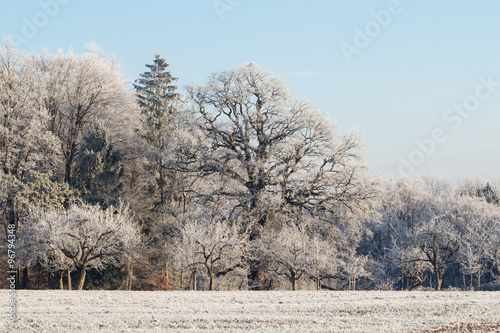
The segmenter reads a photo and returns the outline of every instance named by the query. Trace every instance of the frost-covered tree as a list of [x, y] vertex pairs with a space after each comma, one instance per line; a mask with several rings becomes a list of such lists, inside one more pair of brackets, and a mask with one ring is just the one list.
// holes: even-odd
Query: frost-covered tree
[[353, 250], [343, 255], [344, 258], [341, 262], [341, 271], [345, 276], [347, 278], [348, 284], [347, 283], [348, 290], [356, 290], [356, 285], [359, 279], [369, 277], [371, 276], [371, 272], [369, 268], [370, 260], [369, 256], [357, 255]]
[[111, 132], [116, 137], [128, 132], [127, 127], [132, 127], [135, 120], [132, 95], [127, 88], [127, 83], [121, 78], [121, 69], [116, 61], [96, 47], [90, 46], [87, 52], [82, 55], [76, 55], [72, 53], [64, 54], [60, 52], [56, 54], [43, 53], [39, 57], [37, 66], [42, 73], [43, 95], [43, 103], [49, 113], [51, 130], [60, 140], [60, 151], [64, 158], [64, 180], [69, 183], [80, 174], [76, 162], [80, 150], [80, 144], [83, 137], [92, 126], [98, 122], [104, 124]]
[[[461, 239], [464, 232], [464, 221], [460, 212], [460, 207], [445, 181], [430, 181], [424, 178], [415, 179], [399, 178], [389, 182], [383, 197], [381, 206], [383, 223], [390, 226], [393, 251], [392, 251], [394, 262], [404, 270], [415, 271], [416, 267], [409, 269], [408, 265], [412, 263], [419, 264], [424, 263], [433, 273], [435, 280], [435, 289], [440, 291], [443, 278], [447, 266], [459, 261], [459, 251], [462, 244]], [[414, 276], [418, 283], [420, 276]]]
[[[28, 223], [23, 223], [23, 229], [19, 234], [20, 238], [20, 241], [18, 245], [19, 251], [22, 254], [17, 258], [24, 267], [32, 267], [38, 264], [42, 266], [44, 270], [51, 273], [55, 273], [59, 275], [59, 289], [64, 289], [64, 285], [63, 278], [66, 273], [68, 290], [72, 289], [71, 273], [76, 268], [73, 260], [69, 258], [57, 248], [56, 244], [50, 241], [42, 240], [43, 237], [50, 237], [49, 231], [41, 225], [33, 227]], [[32, 212], [36, 216], [39, 212]]]
[[176, 179], [173, 174], [172, 167], [168, 164], [169, 156], [173, 150], [172, 145], [175, 145], [176, 126], [175, 119], [178, 113], [180, 94], [176, 93], [176, 86], [172, 84], [179, 78], [172, 76], [170, 72], [165, 69], [169, 66], [166, 61], [157, 54], [153, 64], [145, 66], [150, 70], [141, 75], [134, 86], [143, 118], [143, 124], [141, 134], [149, 147], [147, 169], [152, 173], [153, 181], [151, 185], [151, 192], [155, 195], [156, 201], [155, 203], [156, 209], [164, 209], [165, 204], [173, 200], [177, 195], [174, 183]]
[[416, 256], [408, 260], [415, 261], [428, 262], [431, 266], [434, 274], [435, 282], [435, 289], [440, 291], [442, 282], [445, 271], [448, 265], [458, 261], [458, 255], [461, 244], [459, 226], [457, 226], [457, 221], [451, 216], [445, 213], [424, 221], [408, 233], [406, 239], [404, 239], [404, 246], [408, 249], [418, 249], [421, 251], [415, 252]]
[[209, 290], [215, 290], [215, 280], [217, 278], [236, 271], [244, 271], [246, 254], [246, 239], [235, 224], [231, 225], [219, 215], [212, 211], [201, 208], [184, 219], [183, 224], [180, 228], [180, 233], [178, 242], [176, 245], [177, 256], [182, 265], [182, 269], [196, 273], [197, 269], [201, 267], [206, 270], [209, 281]]
[[341, 262], [338, 249], [335, 246], [333, 241], [318, 233], [319, 234], [314, 234], [309, 238], [306, 249], [307, 255], [308, 275], [315, 283], [316, 290], [321, 290], [324, 286], [321, 282], [326, 279], [338, 278], [340, 271], [342, 262]]
[[363, 161], [360, 154], [361, 146], [357, 133], [349, 133], [344, 136], [339, 135], [337, 127], [306, 103], [294, 99], [281, 81], [255, 64], [250, 64], [212, 75], [207, 84], [188, 87], [191, 113], [186, 126], [196, 139], [195, 144], [181, 149], [184, 154], [177, 164], [179, 170], [193, 173], [212, 185], [197, 190], [198, 195], [208, 201], [221, 197], [232, 204], [231, 220], [242, 218], [247, 223], [269, 228], [276, 216], [286, 208], [299, 211], [305, 209], [311, 214], [320, 216], [337, 215], [342, 209], [357, 210], [373, 195], [372, 187], [366, 176]]
[[476, 177], [467, 177], [461, 180], [454, 189], [454, 191], [457, 195], [462, 196], [469, 196], [473, 197], [478, 195], [480, 191], [480, 189], [484, 186], [484, 182], [480, 177], [474, 176]]
[[464, 224], [464, 231], [462, 239], [462, 245], [460, 249], [460, 255], [461, 269], [463, 273], [469, 276], [469, 287], [472, 291], [475, 285], [480, 286], [482, 277], [486, 272], [488, 268], [494, 267], [495, 257], [500, 247], [500, 209], [495, 205], [485, 200], [485, 198], [466, 197], [457, 199], [461, 207], [461, 213]]
[[58, 182], [51, 172], [46, 173], [32, 172], [22, 180], [23, 187], [20, 194], [23, 199], [26, 208], [36, 206], [40, 208], [61, 210], [62, 209], [69, 206], [70, 203], [79, 197], [79, 193], [73, 189], [66, 183], [62, 183]]
[[497, 205], [500, 203], [500, 199], [497, 194], [498, 188], [498, 182], [487, 182], [480, 178], [481, 177], [468, 177], [461, 181], [456, 188], [455, 191], [458, 195], [463, 196], [477, 197], [482, 198], [488, 202]]
[[425, 274], [429, 267], [428, 262], [422, 261], [417, 261], [413, 260], [420, 255], [419, 249], [415, 248], [402, 248], [395, 242], [391, 247], [388, 254], [387, 259], [392, 262], [396, 264], [399, 268], [402, 275], [411, 281], [411, 284], [407, 288], [411, 291], [423, 285], [425, 281]]
[[498, 208], [495, 204], [479, 194], [485, 187], [486, 182], [478, 178], [466, 178], [453, 189], [446, 179], [435, 176], [424, 176], [416, 178], [394, 178], [383, 181], [378, 209], [381, 217], [381, 223], [372, 225], [373, 235], [368, 241], [372, 246], [367, 248], [379, 262], [387, 263], [387, 272], [394, 279], [401, 277], [402, 286], [411, 290], [424, 284], [425, 280], [432, 277], [438, 291], [446, 274], [449, 282], [456, 280], [461, 272], [471, 288], [474, 284], [479, 285], [486, 272], [495, 272], [495, 254], [498, 248], [500, 234], [498, 230]]
[[60, 211], [54, 210], [34, 209], [23, 227], [27, 236], [23, 236], [25, 244], [32, 244], [34, 250], [39, 251], [42, 260], [49, 266], [62, 270], [70, 269], [68, 258], [79, 272], [78, 289], [82, 291], [84, 284], [87, 270], [91, 268], [101, 269], [108, 265], [116, 265], [122, 257], [134, 249], [140, 242], [140, 228], [133, 220], [127, 207], [121, 206], [116, 208], [110, 207], [103, 211], [99, 206], [81, 205], [73, 205], [67, 210]]
[[489, 203], [496, 204], [494, 205], [499, 205], [500, 203], [500, 199], [497, 194], [494, 188], [488, 183], [487, 183], [485, 187], [480, 189], [478, 193], [478, 196], [483, 198]]
[[366, 253], [370, 252], [377, 260], [388, 264], [388, 273], [394, 278], [401, 281], [402, 283], [410, 281], [414, 288], [421, 283], [423, 283], [423, 274], [429, 267], [419, 262], [413, 262], [407, 261], [408, 257], [395, 242], [405, 235], [407, 231], [413, 228], [423, 219], [429, 218], [428, 205], [428, 196], [426, 192], [424, 180], [420, 179], [416, 180], [411, 180], [407, 178], [391, 178], [381, 182], [379, 198], [377, 205], [380, 215], [379, 219], [380, 223], [375, 222], [371, 226], [374, 235], [368, 239]]
[[281, 229], [271, 231], [267, 233], [256, 242], [258, 248], [254, 252], [258, 255], [259, 259], [263, 260], [277, 276], [284, 276], [290, 282], [292, 290], [298, 290], [298, 281], [304, 276], [306, 276], [309, 269], [308, 260], [308, 255], [306, 249], [309, 239], [307, 232], [304, 226], [298, 226], [292, 223], [283, 225]]
[[[77, 193], [69, 188], [68, 184], [57, 183], [50, 173], [43, 173], [32, 171], [20, 181], [13, 175], [5, 175], [2, 170], [0, 173], [0, 218], [6, 234], [8, 224], [15, 225], [15, 231], [26, 232], [26, 227], [19, 229], [17, 228], [18, 224], [29, 216], [30, 207], [36, 206], [48, 209], [61, 209], [77, 196]], [[22, 280], [18, 281], [18, 287], [22, 288], [26, 288], [31, 273], [30, 266], [39, 264], [36, 258], [28, 251], [23, 248], [19, 248], [16, 257], [16, 263], [19, 269], [23, 271], [22, 275]], [[16, 277], [21, 277], [19, 272]]]
[[41, 88], [40, 77], [41, 73], [37, 68], [34, 57], [23, 53], [15, 48], [8, 40], [4, 40], [5, 46], [0, 49], [0, 166], [5, 174], [11, 174], [20, 180], [32, 170], [46, 171], [54, 167], [57, 161], [55, 154], [58, 144], [57, 140], [48, 129], [49, 114], [42, 104], [43, 92]]
[[333, 240], [328, 238], [328, 236], [321, 233], [311, 222], [309, 217], [303, 216], [300, 224], [297, 218], [281, 221], [281, 227], [275, 228], [264, 234], [261, 238], [254, 241], [254, 246], [253, 255], [260, 260], [278, 277], [284, 277], [290, 284], [292, 290], [298, 290], [298, 283], [301, 279], [308, 278], [312, 279], [315, 283], [316, 289], [321, 289], [323, 279], [338, 278], [341, 264], [340, 256]]

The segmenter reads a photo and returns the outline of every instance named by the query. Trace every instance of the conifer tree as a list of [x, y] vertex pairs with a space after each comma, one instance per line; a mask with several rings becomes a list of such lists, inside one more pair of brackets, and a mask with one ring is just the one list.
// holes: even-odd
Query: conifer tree
[[483, 188], [478, 190], [478, 196], [485, 199], [488, 203], [493, 203], [491, 204], [499, 205], [500, 204], [500, 200], [495, 190], [491, 187], [489, 183], [487, 183], [487, 185]]
[[173, 193], [174, 177], [167, 164], [167, 158], [170, 148], [172, 133], [174, 126], [173, 122], [177, 113], [180, 94], [175, 92], [177, 87], [171, 83], [179, 79], [177, 77], [173, 77], [170, 72], [166, 70], [169, 65], [166, 62], [160, 55], [156, 55], [153, 64], [146, 66], [149, 70], [141, 75], [134, 86], [137, 94], [137, 99], [142, 111], [143, 119], [143, 129], [142, 136], [149, 146], [150, 150], [148, 157], [148, 169], [153, 174], [154, 181], [150, 190], [156, 195], [155, 209], [160, 210], [164, 208], [166, 204], [172, 200]]
[[80, 150], [77, 162], [80, 177], [76, 181], [76, 186], [88, 203], [95, 204], [99, 204], [105, 208], [111, 205], [117, 205], [122, 194], [123, 186], [122, 178], [124, 173], [123, 159], [124, 155], [118, 148], [117, 150], [111, 141], [108, 129], [101, 124], [97, 124], [89, 130], [80, 143]]

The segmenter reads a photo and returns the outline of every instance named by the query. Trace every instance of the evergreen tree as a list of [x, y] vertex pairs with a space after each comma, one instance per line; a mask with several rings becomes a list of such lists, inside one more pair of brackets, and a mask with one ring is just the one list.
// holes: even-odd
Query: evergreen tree
[[143, 127], [142, 136], [149, 146], [148, 163], [147, 168], [152, 173], [154, 180], [150, 189], [156, 197], [155, 210], [162, 210], [168, 202], [172, 201], [174, 193], [174, 176], [167, 163], [175, 117], [177, 113], [180, 94], [175, 92], [177, 87], [171, 83], [179, 79], [172, 76], [170, 72], [166, 70], [169, 65], [157, 54], [153, 64], [145, 66], [150, 70], [141, 75], [134, 86], [137, 94], [137, 99], [142, 111], [143, 119]]
[[28, 207], [34, 207], [34, 206], [45, 209], [49, 209], [62, 210], [66, 208], [71, 201], [78, 197], [79, 193], [73, 189], [66, 183], [61, 183], [53, 176], [51, 172], [43, 173], [33, 172], [22, 180], [22, 189], [20, 194], [23, 199], [23, 202], [26, 212]]
[[478, 196], [483, 198], [489, 203], [496, 204], [494, 205], [498, 205], [500, 204], [500, 200], [495, 190], [491, 187], [489, 183], [487, 183], [487, 185], [483, 188], [478, 190]]
[[123, 184], [121, 180], [124, 173], [124, 167], [122, 163], [123, 155], [120, 150], [116, 150], [110, 139], [108, 130], [102, 125], [99, 124], [92, 127], [83, 138], [80, 144], [80, 151], [77, 161], [80, 177], [75, 180], [76, 186], [81, 192], [82, 196], [88, 203], [95, 204], [99, 204], [104, 208], [113, 205], [117, 205], [122, 194]]

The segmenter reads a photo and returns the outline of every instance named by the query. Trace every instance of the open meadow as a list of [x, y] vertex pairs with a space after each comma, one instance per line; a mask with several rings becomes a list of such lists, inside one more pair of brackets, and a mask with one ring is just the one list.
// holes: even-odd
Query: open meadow
[[[1, 315], [0, 331], [19, 332], [195, 332], [203, 331], [220, 332], [244, 332], [248, 331], [269, 332], [487, 332], [500, 332], [500, 292], [389, 292], [369, 291], [349, 292], [281, 291], [259, 292], [173, 292], [77, 291], [23, 291], [17, 291], [17, 305], [18, 325], [12, 329], [7, 323], [8, 309], [5, 301]], [[8, 291], [2, 290], [0, 294], [6, 301]]]

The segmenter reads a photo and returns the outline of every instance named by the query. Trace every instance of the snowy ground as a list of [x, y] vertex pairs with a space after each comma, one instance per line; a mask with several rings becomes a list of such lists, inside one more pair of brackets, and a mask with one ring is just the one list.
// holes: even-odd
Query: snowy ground
[[[267, 332], [439, 332], [500, 332], [500, 292], [316, 292], [312, 291], [290, 292], [136, 292], [110, 291], [17, 291], [19, 323], [12, 332], [24, 331], [29, 332], [169, 332], [197, 332], [201, 331], [224, 332], [244, 332], [248, 331]], [[9, 331], [7, 323], [9, 295], [7, 290], [0, 290], [4, 310], [0, 314], [0, 332]]]

